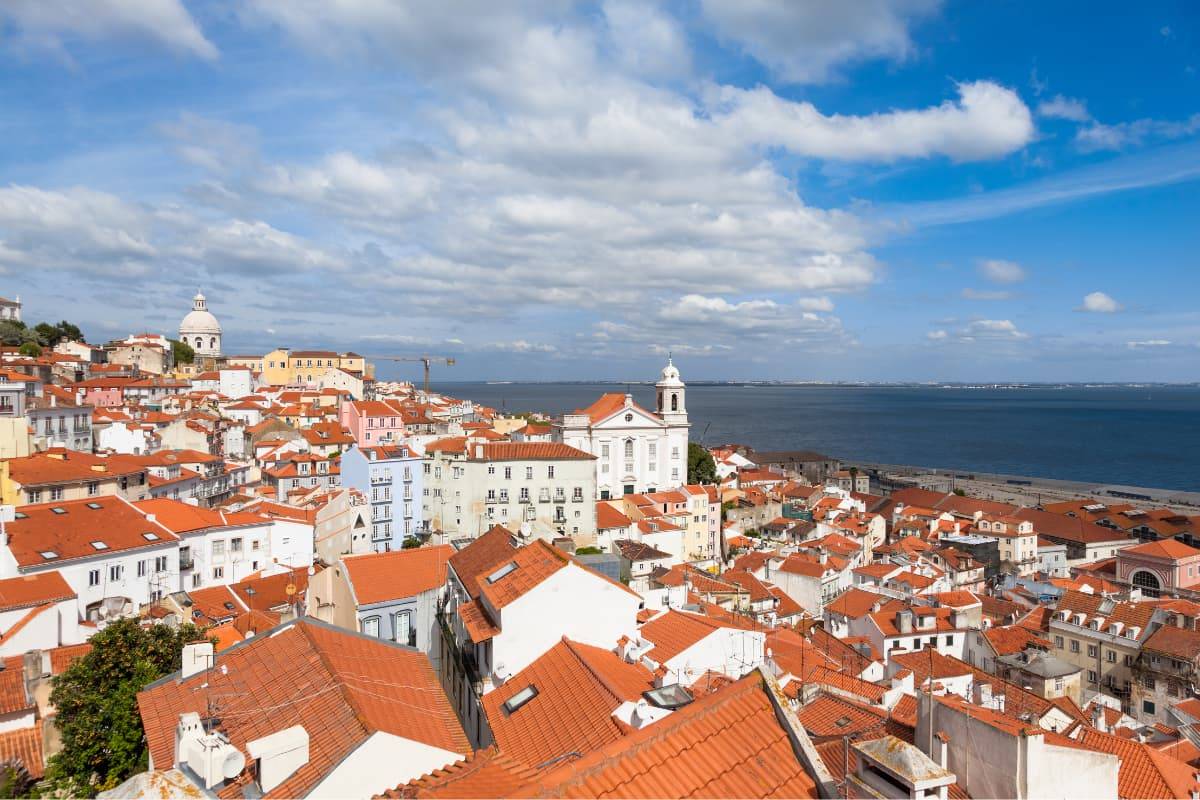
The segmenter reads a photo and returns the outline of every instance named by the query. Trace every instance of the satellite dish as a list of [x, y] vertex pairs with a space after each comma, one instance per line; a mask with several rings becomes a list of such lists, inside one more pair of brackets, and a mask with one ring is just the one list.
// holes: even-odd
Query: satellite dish
[[290, 583], [285, 586], [285, 592], [288, 596], [292, 596], [296, 594], [297, 589], [296, 584]]
[[531, 533], [532, 527], [528, 521], [521, 523], [519, 530], [520, 534], [524, 537], [528, 537]]

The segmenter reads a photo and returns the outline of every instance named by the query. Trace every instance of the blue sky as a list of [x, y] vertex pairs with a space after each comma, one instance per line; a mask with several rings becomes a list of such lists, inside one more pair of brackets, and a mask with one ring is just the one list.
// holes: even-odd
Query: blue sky
[[750, 0], [402, 3], [397, 0], [94, 0], [85, 12], [71, 0], [16, 0], [0, 6], [0, 271], [5, 295], [21, 295], [28, 319], [72, 318], [96, 341], [146, 329], [173, 332], [199, 286], [225, 327], [227, 350], [252, 353], [275, 345], [347, 347], [369, 354], [434, 352], [458, 357], [457, 379], [651, 378], [669, 350], [687, 377], [867, 380], [1195, 380], [1200, 360], [1200, 225], [1200, 17], [1191, 3], [1107, 3], [1085, 15], [1069, 4], [861, 0], [851, 3]]

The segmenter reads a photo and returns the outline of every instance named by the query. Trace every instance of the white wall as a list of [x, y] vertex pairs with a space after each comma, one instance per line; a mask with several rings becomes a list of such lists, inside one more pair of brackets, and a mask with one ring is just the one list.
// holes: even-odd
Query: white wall
[[708, 671], [718, 672], [734, 679], [740, 678], [764, 662], [765, 654], [765, 632], [732, 628], [722, 628], [710, 634], [664, 663], [670, 673], [664, 683], [677, 682], [689, 685]]
[[540, 584], [501, 610], [500, 619], [501, 632], [492, 641], [493, 665], [503, 663], [510, 677], [523, 669], [560, 641], [564, 635], [573, 640], [607, 649], [614, 648], [621, 635], [632, 635], [636, 630], [636, 614], [640, 601], [639, 597], [574, 564], [569, 564], [547, 578]]
[[386, 790], [461, 760], [466, 756], [378, 730], [332, 770], [306, 797], [313, 798], [364, 798], [380, 795]]

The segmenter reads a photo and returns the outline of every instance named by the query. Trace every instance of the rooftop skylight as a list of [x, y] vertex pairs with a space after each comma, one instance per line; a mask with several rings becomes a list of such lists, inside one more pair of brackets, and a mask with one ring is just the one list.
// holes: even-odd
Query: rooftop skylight
[[514, 562], [510, 562], [502, 566], [486, 577], [489, 584], [493, 584], [500, 580], [517, 569], [517, 565], [515, 561]]
[[100, 551], [108, 549], [108, 545], [102, 541], [96, 540], [98, 541], [92, 541], [91, 545], [95, 550]]
[[519, 691], [503, 703], [503, 708], [507, 714], [511, 714], [530, 701], [538, 695], [538, 690], [535, 685], [532, 684]]

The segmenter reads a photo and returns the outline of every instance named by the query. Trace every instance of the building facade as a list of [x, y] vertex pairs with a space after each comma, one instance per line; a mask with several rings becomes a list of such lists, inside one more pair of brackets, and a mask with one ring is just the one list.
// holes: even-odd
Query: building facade
[[208, 310], [205, 296], [198, 292], [193, 299], [193, 309], [182, 319], [179, 330], [180, 339], [192, 347], [197, 356], [216, 358], [221, 356], [221, 343], [222, 329], [216, 317]]
[[656, 386], [656, 411], [651, 412], [638, 405], [630, 394], [610, 393], [603, 395], [589, 407], [565, 415], [555, 426], [556, 440], [595, 456], [596, 484], [601, 499], [618, 497], [624, 494], [643, 493], [682, 486], [687, 480], [688, 418], [686, 407], [686, 387], [670, 359]]
[[356, 490], [369, 500], [369, 512], [367, 518], [371, 527], [371, 547], [376, 553], [400, 549], [406, 539], [426, 530], [423, 503], [424, 474], [422, 457], [405, 445], [363, 448], [353, 446], [341, 456], [342, 486]]

